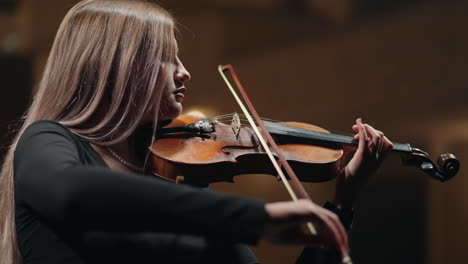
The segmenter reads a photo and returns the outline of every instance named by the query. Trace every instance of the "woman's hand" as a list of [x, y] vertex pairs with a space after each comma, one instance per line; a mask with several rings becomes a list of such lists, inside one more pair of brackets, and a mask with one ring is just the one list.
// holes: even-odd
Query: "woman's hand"
[[[317, 246], [317, 245], [334, 246], [342, 253], [343, 258], [349, 257], [349, 248], [347, 235], [345, 230], [335, 214], [308, 200], [301, 199], [297, 201], [291, 201], [268, 203], [264, 206], [268, 216], [268, 221], [265, 227], [263, 238], [275, 244], [292, 245]], [[310, 231], [305, 228], [307, 222], [311, 222], [319, 231], [317, 235], [312, 235]]]
[[335, 204], [342, 208], [351, 209], [358, 192], [365, 184], [371, 176], [378, 168], [385, 157], [392, 149], [393, 145], [384, 135], [381, 131], [375, 129], [371, 126], [367, 124], [363, 124], [361, 119], [359, 118], [353, 126], [352, 129], [356, 132], [355, 139], [359, 140], [358, 148], [353, 157], [349, 162], [346, 167], [341, 170], [337, 180], [335, 199]]

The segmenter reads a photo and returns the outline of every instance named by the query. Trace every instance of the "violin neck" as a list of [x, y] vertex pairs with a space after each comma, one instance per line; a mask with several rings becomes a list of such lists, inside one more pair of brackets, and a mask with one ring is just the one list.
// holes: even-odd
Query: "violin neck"
[[[263, 121], [270, 134], [274, 135], [279, 138], [286, 138], [289, 142], [298, 143], [311, 143], [330, 148], [341, 148], [345, 146], [358, 147], [358, 141], [352, 136], [329, 133], [316, 131], [308, 129], [301, 128], [284, 125], [273, 122], [267, 121]], [[405, 144], [393, 142], [393, 151], [403, 153], [410, 153], [414, 150], [412, 148], [409, 144]]]

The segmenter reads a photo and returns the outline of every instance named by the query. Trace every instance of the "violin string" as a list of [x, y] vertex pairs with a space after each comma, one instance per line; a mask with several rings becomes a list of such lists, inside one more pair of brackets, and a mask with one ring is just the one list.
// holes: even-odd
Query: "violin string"
[[[295, 130], [300, 133], [305, 131], [307, 132], [311, 132], [309, 135], [318, 140], [322, 140], [327, 141], [331, 139], [334, 139], [340, 141], [345, 140], [347, 139], [340, 136], [344, 136], [350, 138], [354, 136], [344, 135], [334, 134], [323, 132], [294, 127], [280, 124], [270, 124], [271, 128], [276, 128], [280, 131], [290, 131], [294, 131]], [[232, 134], [228, 134], [220, 135], [214, 133], [213, 139], [230, 141], [234, 141], [238, 139], [237, 138], [234, 133], [233, 131]], [[242, 125], [242, 127], [246, 128], [250, 128], [249, 127], [248, 125]], [[218, 122], [224, 125], [229, 126], [229, 124], [225, 124], [221, 122]], [[241, 124], [245, 124], [245, 122], [241, 122]]]
[[[213, 119], [213, 121], [227, 125], [230, 125], [232, 121], [232, 119], [228, 119], [224, 118], [226, 119]], [[238, 119], [241, 121], [241, 125], [248, 125], [248, 120], [243, 118]]]
[[[205, 119], [205, 120], [209, 120], [218, 121], [222, 123], [227, 124], [226, 121], [231, 121], [234, 114], [235, 113], [228, 113], [230, 114], [226, 114], [213, 117]], [[277, 120], [266, 118], [262, 118], [263, 121], [268, 121], [274, 123], [269, 125], [273, 126], [282, 127], [286, 126], [288, 125], [279, 124], [277, 123], [283, 122]], [[328, 131], [331, 133], [339, 135], [347, 136], [351, 136], [351, 134], [335, 131]], [[245, 118], [245, 114], [241, 113], [237, 113], [240, 118], [241, 121], [249, 121]]]
[[[281, 129], [282, 128], [283, 128], [292, 127], [284, 124], [278, 124], [282, 121], [279, 121], [271, 119], [266, 118], [262, 118], [262, 120], [271, 122], [269, 125], [269, 126]], [[327, 132], [323, 132], [326, 133], [333, 134], [337, 135], [342, 136], [354, 137], [354, 135], [352, 134], [340, 132], [330, 130]], [[246, 119], [242, 118], [239, 120], [243, 121], [247, 121]], [[241, 114], [238, 115], [241, 116]], [[224, 122], [222, 121], [221, 121], [222, 123]]]
[[[229, 114], [227, 114], [205, 119], [206, 120], [210, 120], [219, 122], [224, 124], [228, 124], [232, 119], [233, 113]], [[270, 126], [275, 126], [279, 128], [281, 128], [286, 126], [288, 125], [278, 124], [280, 121], [275, 120], [266, 118], [262, 118], [263, 121], [267, 121], [271, 122]], [[244, 114], [238, 114], [240, 121], [247, 121], [245, 122], [249, 121], [246, 119]]]
[[[225, 125], [230, 126], [232, 122], [232, 118], [235, 114], [233, 113], [226, 114], [217, 116], [205, 119], [206, 121], [210, 121], [215, 123], [220, 123]], [[265, 118], [261, 120], [268, 121], [271, 128], [276, 128], [280, 130], [287, 130], [296, 129], [303, 130], [301, 129], [308, 130], [305, 128], [299, 128], [283, 124], [279, 124], [276, 120]], [[331, 136], [335, 136], [354, 137], [354, 135], [344, 133], [336, 132], [327, 132], [313, 131], [315, 132], [327, 134], [328, 135], [324, 135], [326, 140]], [[221, 136], [217, 135], [213, 138], [220, 140], [232, 141], [237, 139], [233, 131], [232, 136], [228, 135]], [[238, 113], [240, 123], [241, 127], [250, 127], [250, 125], [244, 114]]]
[[[207, 120], [232, 120], [234, 113], [228, 113], [230, 114], [226, 114], [213, 117], [204, 119]], [[267, 118], [263, 118], [261, 119], [265, 121], [276, 122], [274, 123], [279, 122], [279, 121]], [[238, 112], [238, 116], [243, 118], [246, 122], [247, 120], [245, 114], [239, 113]]]
[[[226, 125], [230, 125], [234, 113], [229, 113], [231, 114], [227, 114], [213, 117], [205, 119], [205, 120], [209, 120], [213, 121], [217, 123], [221, 123]], [[250, 125], [244, 114], [238, 114], [239, 118], [242, 127], [250, 127]], [[216, 135], [216, 139], [223, 140], [231, 140], [235, 139], [234, 134], [234, 132], [232, 137], [228, 136], [220, 136]], [[267, 120], [271, 122], [272, 122], [277, 122], [273, 120], [272, 119], [262, 118], [262, 120]], [[278, 124], [278, 127], [284, 128], [284, 125]], [[272, 126], [276, 126], [276, 124], [272, 123]]]

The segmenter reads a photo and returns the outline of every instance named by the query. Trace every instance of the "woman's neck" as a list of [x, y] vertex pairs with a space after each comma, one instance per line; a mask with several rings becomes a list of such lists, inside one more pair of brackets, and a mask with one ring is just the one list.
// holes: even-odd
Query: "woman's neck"
[[100, 155], [109, 168], [122, 171], [127, 171], [143, 173], [142, 169], [144, 168], [148, 152], [148, 147], [151, 143], [152, 135], [154, 129], [153, 124], [148, 123], [138, 127], [128, 138], [112, 146], [104, 147], [94, 144], [92, 144], [93, 149]]
[[104, 147], [95, 144], [91, 144], [93, 148], [100, 156], [109, 168], [120, 171], [134, 172], [143, 173], [144, 160], [137, 154], [135, 140], [134, 135], [125, 140], [116, 144], [109, 146]]

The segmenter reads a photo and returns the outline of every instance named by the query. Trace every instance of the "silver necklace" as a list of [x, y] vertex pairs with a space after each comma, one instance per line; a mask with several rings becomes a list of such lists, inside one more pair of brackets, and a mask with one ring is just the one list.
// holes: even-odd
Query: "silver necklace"
[[144, 169], [129, 162], [124, 159], [119, 155], [113, 151], [113, 150], [108, 147], [104, 148], [118, 161], [125, 166], [130, 169], [134, 171], [136, 171], [142, 173], [144, 172]]

